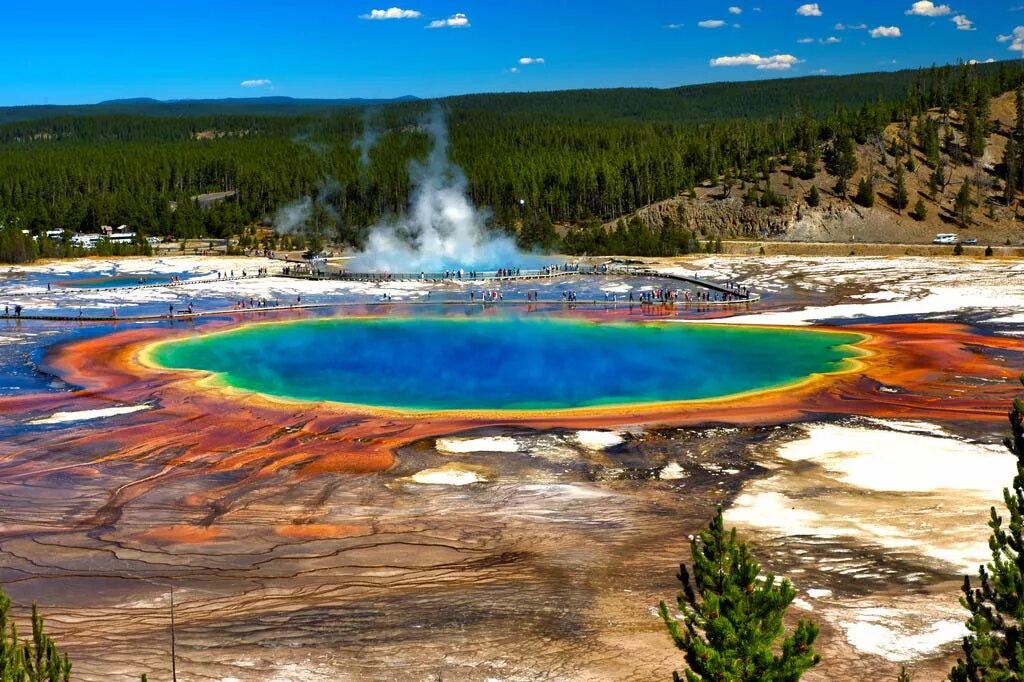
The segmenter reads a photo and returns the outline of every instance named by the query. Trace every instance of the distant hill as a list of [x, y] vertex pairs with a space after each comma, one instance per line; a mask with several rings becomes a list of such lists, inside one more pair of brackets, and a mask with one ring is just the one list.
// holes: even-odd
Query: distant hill
[[43, 105], [0, 107], [0, 123], [46, 119], [60, 117], [123, 115], [172, 117], [230, 116], [234, 115], [271, 116], [318, 115], [345, 108], [372, 106], [418, 101], [416, 97], [408, 96], [390, 99], [371, 99], [359, 98], [337, 99], [300, 99], [276, 96], [270, 97], [211, 99], [160, 100], [145, 98], [110, 100], [94, 104], [72, 105]]
[[505, 114], [523, 114], [554, 113], [582, 120], [626, 120], [683, 123], [696, 123], [729, 119], [757, 119], [782, 113], [789, 114], [802, 109], [815, 116], [830, 113], [836, 106], [855, 107], [867, 103], [898, 100], [905, 96], [909, 86], [920, 77], [922, 69], [839, 76], [813, 76], [755, 81], [721, 82], [663, 89], [647, 88], [628, 88], [482, 94], [452, 97], [442, 100], [455, 110], [485, 110]]
[[[912, 85], [936, 67], [836, 76], [822, 75], [753, 81], [711, 83], [663, 89], [637, 88], [584, 89], [535, 92], [486, 93], [439, 98], [455, 112], [482, 112], [500, 115], [552, 116], [585, 121], [634, 121], [694, 123], [732, 119], [758, 119], [801, 110], [815, 116], [827, 115], [837, 107], [856, 108], [865, 104], [903, 99]], [[411, 95], [392, 99], [304, 99], [272, 97], [180, 100], [166, 101], [145, 98], [114, 100], [85, 105], [43, 105], [0, 108], [0, 124], [58, 118], [110, 115], [190, 118], [216, 116], [317, 116], [341, 110], [370, 106], [394, 108], [422, 108], [425, 102]], [[1019, 59], [975, 65], [979, 77], [993, 75], [1002, 70], [1021, 70]]]

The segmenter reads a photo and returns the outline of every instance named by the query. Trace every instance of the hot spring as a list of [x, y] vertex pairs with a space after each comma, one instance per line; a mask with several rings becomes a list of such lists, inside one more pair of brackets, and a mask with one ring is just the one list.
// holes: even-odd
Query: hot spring
[[815, 375], [846, 370], [860, 351], [851, 346], [864, 338], [857, 334], [817, 330], [675, 323], [612, 323], [558, 319], [367, 318], [357, 317], [244, 325], [230, 330], [161, 342], [147, 349], [148, 362], [163, 368], [209, 372], [220, 385], [286, 399], [335, 402], [401, 410], [560, 410], [710, 399], [784, 386]]

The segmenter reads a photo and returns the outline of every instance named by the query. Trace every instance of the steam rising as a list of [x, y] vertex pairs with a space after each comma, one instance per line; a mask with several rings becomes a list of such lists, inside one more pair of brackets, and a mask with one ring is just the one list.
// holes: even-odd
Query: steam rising
[[363, 131], [361, 135], [353, 141], [353, 148], [359, 151], [360, 155], [360, 162], [363, 167], [369, 166], [370, 159], [369, 156], [370, 150], [375, 146], [380, 135], [380, 130], [374, 125], [373, 118], [375, 112], [371, 109], [365, 109], [362, 117]]
[[321, 234], [326, 230], [338, 227], [341, 223], [341, 217], [333, 203], [341, 192], [341, 185], [329, 176], [320, 182], [314, 196], [307, 196], [286, 205], [277, 211], [273, 221], [276, 231], [280, 234], [290, 234], [303, 231], [303, 228], [312, 227], [316, 233]]
[[448, 160], [448, 133], [443, 112], [435, 107], [423, 125], [433, 144], [426, 162], [410, 162], [410, 178], [413, 189], [407, 213], [389, 221], [379, 223], [372, 228], [364, 251], [356, 256], [350, 264], [351, 270], [414, 273], [462, 268], [486, 270], [523, 264], [527, 259], [516, 247], [512, 238], [489, 232], [486, 225], [489, 214], [474, 207], [466, 193], [467, 182], [463, 172]]
[[305, 225], [311, 215], [313, 206], [313, 201], [311, 197], [307, 196], [302, 199], [290, 203], [278, 210], [274, 217], [274, 226], [276, 231], [280, 234], [290, 234], [294, 232]]

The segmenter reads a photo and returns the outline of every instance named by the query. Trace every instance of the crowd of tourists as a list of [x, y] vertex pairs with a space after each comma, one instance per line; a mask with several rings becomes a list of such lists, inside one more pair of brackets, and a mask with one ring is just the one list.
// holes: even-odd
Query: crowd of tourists
[[[235, 279], [235, 272], [233, 269], [225, 273], [220, 271], [216, 271], [217, 279]], [[265, 277], [269, 276], [269, 269], [265, 267], [257, 268], [252, 275], [254, 277]], [[250, 271], [248, 270], [244, 269], [240, 271], [242, 279], [250, 276]], [[289, 268], [284, 269], [285, 274], [288, 274]]]
[[492, 290], [488, 291], [477, 292], [473, 291], [470, 292], [470, 301], [474, 302], [478, 300], [482, 302], [499, 302], [504, 300], [503, 293], [499, 290]]

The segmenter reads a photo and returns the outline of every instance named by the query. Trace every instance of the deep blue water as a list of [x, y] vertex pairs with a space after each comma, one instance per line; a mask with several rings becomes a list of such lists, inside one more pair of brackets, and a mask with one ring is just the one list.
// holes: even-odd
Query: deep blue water
[[552, 318], [530, 319], [508, 317], [491, 319], [423, 318], [345, 318], [248, 325], [228, 331], [162, 343], [153, 349], [152, 360], [168, 368], [205, 370], [217, 374], [230, 386], [276, 396], [408, 409], [557, 409], [712, 398], [783, 385], [817, 373], [836, 371], [857, 352], [845, 345], [859, 341], [859, 335], [808, 330], [671, 323], [600, 323]]

